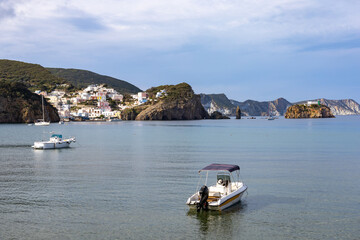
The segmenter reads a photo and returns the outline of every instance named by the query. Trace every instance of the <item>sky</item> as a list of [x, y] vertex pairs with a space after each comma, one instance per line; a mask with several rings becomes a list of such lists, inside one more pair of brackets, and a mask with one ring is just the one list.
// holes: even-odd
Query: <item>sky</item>
[[0, 59], [8, 59], [40, 64], [45, 67], [75, 68], [88, 70], [127, 81], [143, 89], [165, 84], [189, 83], [196, 93], [224, 93], [231, 99], [242, 101], [249, 99], [261, 101], [274, 100], [282, 96], [291, 102], [317, 98], [340, 99], [351, 98], [360, 103], [360, 0], [354, 0], [165, 0], [50, 0], [0, 0]]

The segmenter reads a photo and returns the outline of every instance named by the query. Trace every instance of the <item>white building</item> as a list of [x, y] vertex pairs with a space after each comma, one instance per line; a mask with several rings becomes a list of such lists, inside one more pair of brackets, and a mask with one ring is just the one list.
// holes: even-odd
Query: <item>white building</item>
[[316, 105], [320, 104], [320, 101], [307, 101], [307, 106]]

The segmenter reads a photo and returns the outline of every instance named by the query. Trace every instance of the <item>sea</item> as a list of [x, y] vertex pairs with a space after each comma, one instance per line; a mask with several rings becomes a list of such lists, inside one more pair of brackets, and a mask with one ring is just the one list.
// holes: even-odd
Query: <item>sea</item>
[[[84, 122], [72, 122], [61, 125], [54, 123], [49, 126], [29, 126], [25, 124], [0, 124], [0, 239], [145, 239], [356, 239], [360, 239], [360, 116], [338, 116], [331, 119], [285, 119], [281, 117], [271, 122], [263, 118], [235, 120], [159, 121]], [[241, 169], [240, 179], [249, 187], [240, 203], [224, 211], [197, 212], [188, 208], [186, 201], [203, 183], [199, 182], [199, 170], [212, 163], [238, 164]], [[33, 141], [47, 140], [53, 132], [67, 137], [74, 136], [77, 141], [69, 149], [47, 150], [32, 150]], [[215, 184], [216, 180], [209, 177], [208, 184]]]

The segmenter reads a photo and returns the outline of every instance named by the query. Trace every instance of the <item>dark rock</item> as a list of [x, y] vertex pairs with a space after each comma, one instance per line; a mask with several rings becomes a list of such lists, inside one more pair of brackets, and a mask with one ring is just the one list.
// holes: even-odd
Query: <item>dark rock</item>
[[210, 119], [230, 119], [229, 117], [224, 115], [221, 113], [217, 111], [213, 112], [210, 116]]

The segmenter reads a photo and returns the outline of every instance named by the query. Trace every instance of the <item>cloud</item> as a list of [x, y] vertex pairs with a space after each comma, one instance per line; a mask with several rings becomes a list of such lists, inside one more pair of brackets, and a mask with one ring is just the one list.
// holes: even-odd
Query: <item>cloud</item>
[[16, 16], [15, 15], [15, 12], [10, 3], [10, 1], [6, 0], [0, 0], [0, 22], [3, 19]]
[[[229, 0], [184, 0], [180, 1], [174, 0], [135, 0], [131, 1], [121, 0], [105, 0], [101, 1], [89, 0], [54, 0], [50, 1], [42, 0], [28, 0], [26, 1], [0, 1], [0, 30], [3, 36], [0, 43], [5, 44], [12, 42], [17, 45], [17, 49], [47, 45], [50, 41], [54, 46], [58, 45], [76, 48], [93, 48], [98, 46], [143, 48], [161, 50], [180, 49], [185, 45], [206, 45], [210, 48], [235, 48], [267, 50], [283, 48], [287, 46], [291, 48], [303, 49], [311, 45], [320, 45], [325, 41], [342, 42], [350, 35], [360, 31], [360, 16], [357, 12], [360, 7], [360, 1], [339, 1], [285, 0], [241, 0], [237, 1]], [[289, 39], [297, 39], [297, 41], [286, 41]]]

